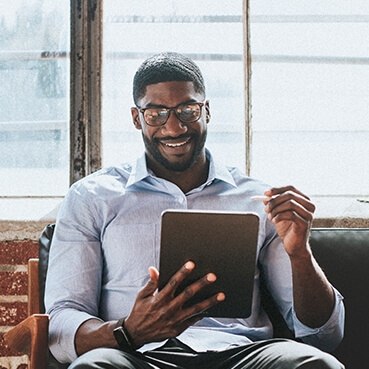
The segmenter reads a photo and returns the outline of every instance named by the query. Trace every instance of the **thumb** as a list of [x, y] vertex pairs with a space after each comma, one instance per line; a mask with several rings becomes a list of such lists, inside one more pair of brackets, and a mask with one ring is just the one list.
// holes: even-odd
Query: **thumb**
[[150, 267], [149, 269], [149, 273], [150, 279], [144, 288], [139, 292], [138, 297], [143, 298], [147, 297], [154, 294], [158, 287], [159, 272], [158, 271], [155, 267]]
[[149, 274], [152, 282], [157, 285], [158, 283], [159, 275], [159, 271], [154, 267], [150, 267], [149, 270]]

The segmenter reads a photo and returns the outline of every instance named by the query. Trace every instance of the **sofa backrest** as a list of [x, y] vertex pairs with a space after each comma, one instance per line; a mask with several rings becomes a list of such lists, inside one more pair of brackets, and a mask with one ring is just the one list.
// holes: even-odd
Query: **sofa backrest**
[[355, 229], [351, 228], [321, 229], [312, 229], [310, 243], [315, 257], [330, 281], [340, 292], [344, 298], [346, 311], [345, 334], [344, 340], [334, 353], [349, 369], [362, 369], [369, 366], [369, 229], [365, 228]]

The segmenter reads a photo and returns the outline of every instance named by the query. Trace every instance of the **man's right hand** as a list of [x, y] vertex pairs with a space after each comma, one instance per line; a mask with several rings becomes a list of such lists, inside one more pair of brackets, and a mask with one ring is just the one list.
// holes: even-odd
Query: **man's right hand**
[[225, 299], [225, 295], [221, 292], [190, 307], [184, 307], [185, 303], [205, 286], [215, 282], [216, 278], [215, 274], [210, 273], [189, 286], [176, 296], [176, 291], [181, 283], [192, 271], [196, 267], [193, 262], [189, 261], [171, 278], [165, 287], [156, 293], [158, 286], [159, 272], [153, 267], [149, 269], [150, 276], [150, 280], [144, 288], [138, 294], [130, 315], [125, 319], [125, 328], [129, 333], [135, 347], [139, 347], [147, 343], [154, 342], [159, 342], [177, 336], [189, 327], [201, 319], [201, 313]]

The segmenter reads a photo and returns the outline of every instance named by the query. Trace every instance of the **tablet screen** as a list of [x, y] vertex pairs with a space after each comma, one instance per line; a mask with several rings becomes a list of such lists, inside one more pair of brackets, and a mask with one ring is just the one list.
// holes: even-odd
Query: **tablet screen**
[[159, 290], [163, 288], [169, 280], [187, 261], [192, 260], [195, 264], [195, 268], [178, 289], [177, 293], [209, 272], [215, 273], [217, 277], [216, 281], [202, 290], [190, 300], [188, 304], [193, 304], [219, 292], [225, 292], [226, 299], [205, 312], [205, 316], [220, 317], [247, 318], [251, 313], [259, 222], [258, 214], [243, 212], [236, 212], [189, 210], [168, 210], [162, 213], [161, 228], [161, 236]]

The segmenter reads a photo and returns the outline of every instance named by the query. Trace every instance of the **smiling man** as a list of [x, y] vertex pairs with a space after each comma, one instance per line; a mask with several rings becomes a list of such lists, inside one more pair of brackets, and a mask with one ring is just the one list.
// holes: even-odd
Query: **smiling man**
[[[332, 369], [345, 368], [329, 352], [339, 344], [343, 337], [344, 309], [342, 296], [328, 281], [313, 256], [309, 244], [309, 234], [315, 207], [308, 197], [293, 187], [274, 188], [248, 177], [236, 168], [228, 168], [217, 163], [205, 147], [207, 131], [211, 116], [202, 75], [196, 64], [185, 56], [174, 53], [162, 53], [149, 58], [140, 66], [134, 78], [133, 91], [135, 106], [131, 110], [134, 125], [142, 134], [146, 152], [135, 163], [101, 170], [74, 184], [66, 196], [59, 213], [51, 249], [46, 287], [46, 307], [50, 317], [50, 349], [59, 362], [70, 363], [70, 369], [96, 368], [199, 369], [293, 369], [297, 368]], [[196, 266], [191, 261], [182, 266], [163, 289], [158, 291], [158, 265], [160, 241], [160, 215], [169, 208], [187, 209], [247, 211], [259, 214], [260, 222], [252, 311], [248, 319], [203, 318], [203, 312], [226, 298], [222, 291], [189, 307], [186, 302], [204, 287], [216, 281], [216, 275], [209, 273], [177, 295], [177, 288]], [[261, 303], [260, 283], [266, 284], [287, 324], [298, 340], [273, 339], [273, 329]], [[261, 194], [268, 196], [263, 203], [252, 201], [252, 197]]]

